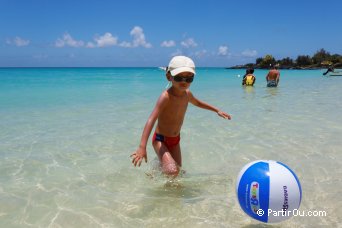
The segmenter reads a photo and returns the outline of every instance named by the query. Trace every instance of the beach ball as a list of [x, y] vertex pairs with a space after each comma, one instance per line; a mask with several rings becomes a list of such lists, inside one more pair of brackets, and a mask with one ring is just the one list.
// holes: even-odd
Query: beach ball
[[267, 223], [271, 223], [283, 221], [298, 213], [298, 209], [300, 205], [302, 194], [301, 186], [298, 178], [294, 172], [286, 165], [278, 161], [266, 160], [259, 160], [247, 164], [242, 169], [238, 175], [237, 179], [236, 188], [237, 198], [242, 209], [246, 214], [255, 219]]

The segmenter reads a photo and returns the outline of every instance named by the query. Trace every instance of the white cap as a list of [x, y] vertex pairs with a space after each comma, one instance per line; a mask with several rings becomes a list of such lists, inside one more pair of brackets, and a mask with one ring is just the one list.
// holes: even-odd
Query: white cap
[[176, 56], [172, 58], [168, 66], [168, 71], [170, 71], [171, 75], [174, 76], [182, 72], [190, 72], [194, 74], [195, 74], [195, 65], [193, 61], [189, 58], [185, 56]]

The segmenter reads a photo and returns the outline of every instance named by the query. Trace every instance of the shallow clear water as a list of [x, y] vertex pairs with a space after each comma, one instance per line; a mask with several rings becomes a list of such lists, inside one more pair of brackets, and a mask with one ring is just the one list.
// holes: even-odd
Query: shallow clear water
[[[2, 68], [0, 74], [0, 227], [172, 227], [247, 227], [261, 224], [245, 215], [239, 207], [235, 193], [236, 177], [242, 166], [251, 161], [262, 159], [282, 161], [293, 169], [301, 181], [303, 192], [303, 198], [300, 211], [326, 211], [327, 216], [313, 217], [295, 217], [277, 225], [284, 227], [338, 226], [342, 212], [341, 179], [342, 174], [341, 147], [342, 123], [340, 119], [342, 111], [342, 77], [322, 77], [322, 71], [317, 70], [306, 71], [282, 70], [279, 88], [265, 88], [265, 70], [255, 70], [256, 84], [251, 88], [241, 87], [243, 70], [229, 70], [218, 68], [200, 68], [191, 88], [196, 97], [218, 107], [232, 115], [232, 121], [227, 121], [218, 117], [215, 113], [189, 106], [181, 134], [184, 176], [171, 183], [155, 170], [157, 163], [150, 142], [148, 146], [148, 163], [137, 169], [131, 165], [129, 156], [138, 146], [143, 127], [159, 96], [167, 83], [163, 72], [156, 68], [54, 68], [10, 69]], [[145, 174], [152, 174], [152, 178]]]

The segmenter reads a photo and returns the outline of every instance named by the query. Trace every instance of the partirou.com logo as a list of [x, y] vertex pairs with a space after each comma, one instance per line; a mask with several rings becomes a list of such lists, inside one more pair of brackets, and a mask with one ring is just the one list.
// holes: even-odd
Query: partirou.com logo
[[[301, 211], [297, 209], [291, 210], [283, 210], [283, 209], [278, 211], [270, 209], [268, 209], [267, 214], [268, 212], [268, 216], [276, 216], [274, 217], [283, 216], [290, 217], [292, 216], [297, 217], [295, 216], [308, 217], [326, 217], [327, 215], [326, 211], [315, 211], [317, 210], [311, 211], [312, 210], [304, 211], [306, 210]], [[265, 212], [264, 210], [260, 209], [258, 209], [256, 213], [259, 216], [263, 216]]]

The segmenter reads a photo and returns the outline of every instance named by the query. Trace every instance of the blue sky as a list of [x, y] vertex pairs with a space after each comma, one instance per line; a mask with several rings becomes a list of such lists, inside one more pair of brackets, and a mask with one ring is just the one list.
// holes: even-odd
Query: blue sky
[[165, 66], [173, 55], [187, 55], [194, 59], [197, 66], [229, 66], [253, 62], [258, 57], [270, 54], [279, 59], [286, 57], [295, 58], [299, 55], [313, 55], [318, 49], [323, 48], [333, 54], [342, 54], [342, 0], [311, 1], [289, 0], [285, 1], [247, 0], [232, 1], [216, 0], [175, 0], [171, 1], [155, 0], [127, 0], [123, 1], [103, 0], [0, 0], [0, 67], [88, 67]]

